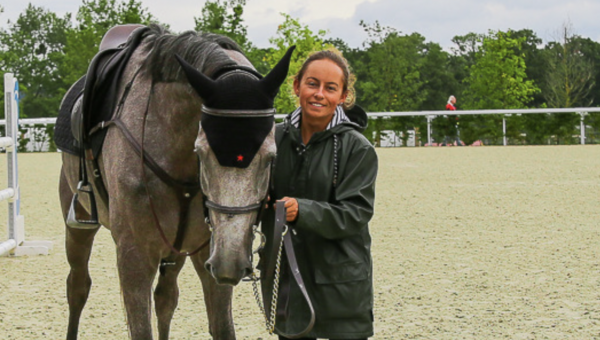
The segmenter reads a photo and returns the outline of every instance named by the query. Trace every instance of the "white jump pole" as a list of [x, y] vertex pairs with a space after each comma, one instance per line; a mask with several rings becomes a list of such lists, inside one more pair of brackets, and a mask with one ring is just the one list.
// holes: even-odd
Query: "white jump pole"
[[0, 243], [0, 256], [10, 255], [14, 256], [31, 255], [47, 255], [52, 246], [52, 242], [48, 241], [25, 241], [24, 226], [24, 218], [20, 213], [20, 192], [18, 182], [17, 147], [15, 147], [18, 135], [19, 92], [18, 82], [11, 73], [4, 74], [5, 103], [6, 137], [0, 138], [0, 146], [6, 147], [8, 182], [8, 188], [0, 191], [0, 200], [8, 200], [8, 240], [4, 242]]

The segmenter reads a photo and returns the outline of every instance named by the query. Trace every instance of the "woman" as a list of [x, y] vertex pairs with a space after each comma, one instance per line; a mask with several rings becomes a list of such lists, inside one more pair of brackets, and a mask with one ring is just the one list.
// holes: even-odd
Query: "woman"
[[455, 96], [451, 95], [450, 95], [447, 102], [446, 109], [446, 110], [455, 111], [456, 109], [455, 105], [456, 101], [456, 100]]
[[[316, 323], [305, 339], [325, 338], [330, 339], [365, 339], [373, 335], [373, 287], [371, 245], [368, 223], [374, 212], [375, 183], [377, 171], [377, 158], [374, 148], [361, 133], [367, 122], [367, 114], [354, 104], [354, 78], [345, 59], [336, 51], [326, 50], [310, 55], [294, 79], [294, 90], [299, 99], [300, 107], [290, 114], [283, 123], [277, 126], [277, 158], [274, 176], [274, 189], [270, 197], [285, 201], [287, 225], [292, 229], [292, 239], [299, 268], [315, 311]], [[281, 334], [298, 334], [309, 322], [310, 312], [296, 283], [287, 285], [284, 271], [278, 306], [286, 312], [277, 314], [276, 333]], [[273, 212], [269, 212], [262, 223], [265, 230], [272, 228]], [[288, 339], [280, 334], [279, 339]]]

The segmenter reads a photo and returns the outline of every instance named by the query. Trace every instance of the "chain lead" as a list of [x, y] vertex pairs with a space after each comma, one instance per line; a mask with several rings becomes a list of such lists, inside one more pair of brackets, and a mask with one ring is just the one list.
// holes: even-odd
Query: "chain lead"
[[288, 231], [288, 226], [284, 224], [284, 228], [277, 255], [275, 271], [273, 287], [273, 292], [271, 302], [271, 306], [270, 315], [268, 316], [261, 301], [257, 283], [259, 279], [256, 275], [255, 271], [250, 275], [250, 279], [252, 282], [254, 295], [257, 303], [261, 312], [265, 319], [266, 328], [271, 336], [274, 332], [276, 311], [279, 289], [279, 284], [281, 264], [281, 259], [284, 241], [283, 237], [285, 236]]

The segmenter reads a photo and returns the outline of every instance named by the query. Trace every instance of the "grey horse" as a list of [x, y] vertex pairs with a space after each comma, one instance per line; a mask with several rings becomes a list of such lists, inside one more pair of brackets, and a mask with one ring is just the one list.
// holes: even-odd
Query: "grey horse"
[[[154, 293], [159, 339], [168, 339], [170, 325], [178, 300], [177, 276], [189, 256], [202, 284], [210, 332], [214, 339], [235, 339], [231, 308], [233, 287], [252, 271], [251, 257], [254, 226], [264, 205], [276, 150], [274, 136], [273, 100], [287, 75], [292, 48], [267, 76], [261, 77], [234, 42], [222, 36], [192, 32], [174, 35], [157, 26], [151, 26], [125, 67], [118, 91], [119, 104], [112, 119], [100, 128], [107, 129], [100, 155], [94, 160], [108, 199], [96, 199], [98, 225], [83, 227], [66, 224], [66, 251], [70, 269], [67, 281], [69, 316], [67, 339], [76, 339], [82, 310], [87, 300], [92, 282], [88, 268], [94, 238], [101, 225], [109, 229], [116, 246], [118, 270], [130, 337], [134, 339], [152, 339], [151, 300], [154, 278], [160, 273]], [[60, 199], [65, 222], [74, 209], [79, 219], [91, 218], [92, 212], [89, 195], [80, 194], [75, 205], [73, 198], [78, 191], [80, 160], [78, 156], [63, 151], [59, 188]], [[88, 179], [96, 193], [101, 189], [92, 179], [92, 171], [87, 171]], [[248, 132], [255, 128], [261, 131], [259, 136]], [[84, 163], [90, 169], [94, 164], [89, 159]]]

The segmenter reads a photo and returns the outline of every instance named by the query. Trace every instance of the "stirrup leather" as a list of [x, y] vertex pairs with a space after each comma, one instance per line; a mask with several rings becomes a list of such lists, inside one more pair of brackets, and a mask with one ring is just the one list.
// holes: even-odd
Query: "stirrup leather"
[[[77, 229], [95, 229], [99, 227], [98, 216], [96, 205], [95, 197], [91, 186], [88, 182], [85, 186], [81, 180], [78, 185], [77, 191], [74, 195], [71, 203], [67, 217], [66, 223], [69, 227]], [[77, 217], [76, 208], [77, 204], [82, 207], [78, 200], [79, 195], [80, 191], [82, 193], [88, 194], [90, 199], [91, 213], [90, 219], [81, 219]]]

